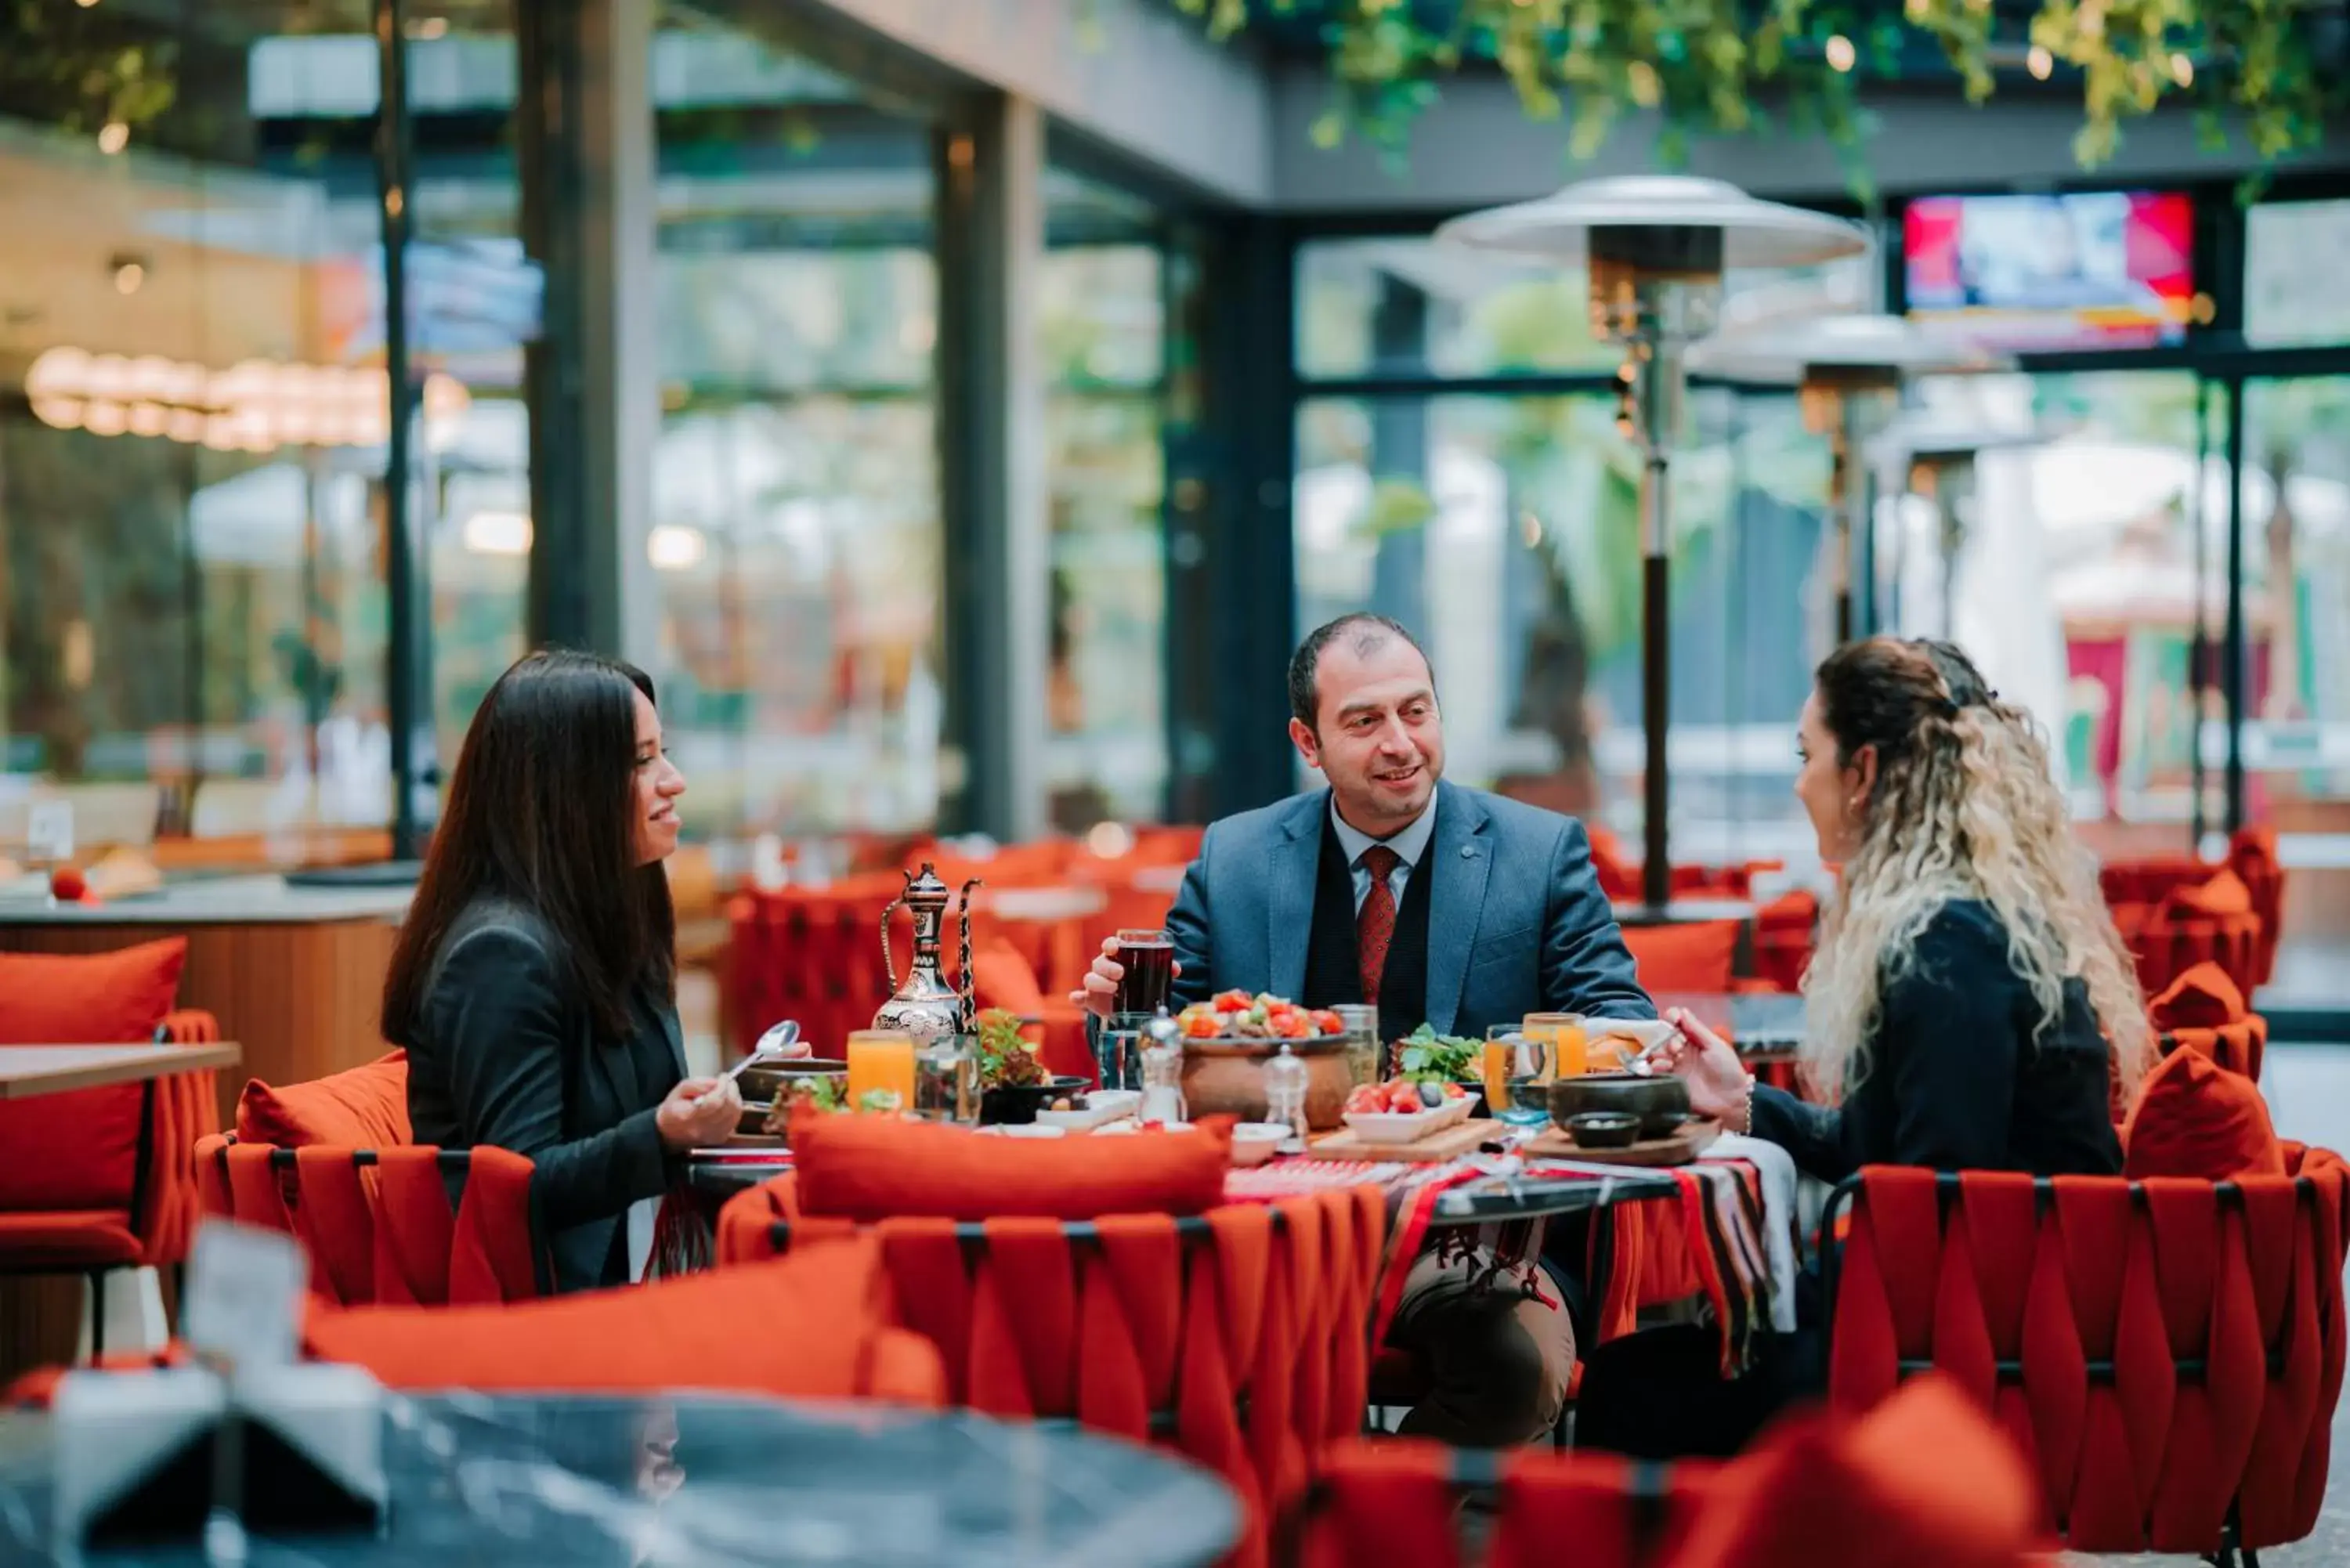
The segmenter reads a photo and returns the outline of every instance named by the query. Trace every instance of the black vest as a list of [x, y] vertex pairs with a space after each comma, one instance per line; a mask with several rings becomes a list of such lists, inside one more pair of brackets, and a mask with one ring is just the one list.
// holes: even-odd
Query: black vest
[[[1362, 1002], [1352, 869], [1330, 816], [1326, 810], [1303, 995], [1297, 1000], [1305, 1006], [1321, 1008]], [[1384, 1040], [1395, 1041], [1412, 1033], [1426, 1019], [1430, 888], [1434, 873], [1433, 836], [1408, 880], [1381, 980], [1378, 1028]]]

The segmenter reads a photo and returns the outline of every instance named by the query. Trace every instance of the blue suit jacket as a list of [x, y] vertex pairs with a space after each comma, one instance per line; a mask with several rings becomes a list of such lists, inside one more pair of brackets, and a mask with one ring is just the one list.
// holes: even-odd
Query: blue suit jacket
[[[1592, 866], [1586, 832], [1575, 819], [1462, 786], [1439, 783], [1430, 846], [1412, 877], [1430, 877], [1427, 1021], [1440, 1033], [1480, 1037], [1489, 1026], [1542, 1011], [1628, 1018], [1655, 1017]], [[1181, 973], [1173, 988], [1180, 1001], [1195, 1002], [1226, 989], [1297, 997], [1305, 982], [1324, 824], [1330, 796], [1325, 788], [1211, 825], [1168, 918]]]

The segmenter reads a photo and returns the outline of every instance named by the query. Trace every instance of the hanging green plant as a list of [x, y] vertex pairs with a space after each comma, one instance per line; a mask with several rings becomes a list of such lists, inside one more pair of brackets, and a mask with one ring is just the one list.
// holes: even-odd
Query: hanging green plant
[[167, 112], [177, 99], [176, 51], [172, 43], [140, 39], [92, 7], [50, 4], [48, 0], [0, 0], [0, 103], [11, 113], [100, 137], [109, 151], [118, 151], [129, 136]]
[[2112, 156], [2125, 123], [2170, 99], [2193, 98], [2207, 141], [2238, 120], [2262, 166], [2316, 142], [2336, 94], [2304, 26], [2315, 14], [2314, 0], [2043, 0], [2023, 36], [2003, 35], [1991, 0], [1906, 0], [1898, 19], [1851, 0], [1176, 0], [1222, 38], [1273, 17], [1318, 23], [1333, 72], [1333, 99], [1311, 132], [1326, 147], [1357, 134], [1389, 153], [1402, 150], [1412, 119], [1435, 99], [1441, 79], [1469, 64], [1498, 67], [1532, 118], [1568, 119], [1570, 156], [1587, 159], [1627, 111], [1655, 110], [1662, 117], [1660, 152], [1678, 162], [1694, 136], [1742, 134], [1764, 124], [1755, 102], [1762, 88], [1774, 88], [1790, 129], [1820, 132], [1841, 151], [1856, 191], [1868, 194], [1862, 149], [1868, 129], [1856, 89], [1867, 76], [1896, 74], [1909, 38], [1932, 39], [1971, 102], [1992, 95], [1995, 65], [2026, 59], [2039, 77], [2065, 65], [2080, 73], [2085, 116], [2074, 151], [2088, 169]]

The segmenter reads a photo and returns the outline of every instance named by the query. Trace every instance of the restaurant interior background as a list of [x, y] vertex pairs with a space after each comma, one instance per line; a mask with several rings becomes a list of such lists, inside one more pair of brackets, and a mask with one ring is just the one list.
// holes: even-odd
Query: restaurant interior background
[[[847, 832], [1066, 829], [1209, 818], [1293, 788], [1279, 671], [1298, 630], [1365, 604], [1423, 631], [1445, 692], [1452, 777], [1580, 811], [1636, 841], [1641, 811], [1636, 453], [1616, 427], [1615, 355], [1589, 337], [1581, 278], [1461, 256], [1428, 237], [1450, 212], [1650, 162], [1654, 128], [1631, 123], [1585, 165], [1492, 81], [1461, 80], [1421, 116], [1407, 161], [1314, 143], [1325, 78], [1310, 28], [1214, 44], [1168, 5], [983, 5], [918, 47], [891, 0], [523, 6], [522, 0], [88, 0], [49, 10], [48, 50], [140, 64], [102, 95], [32, 49], [0, 67], [0, 855], [20, 846], [33, 800], [70, 796], [85, 839], [151, 839], [196, 869], [206, 842], [258, 844], [265, 859], [369, 859], [414, 845], [474, 703], [504, 664], [542, 639], [602, 640], [659, 680], [691, 836], [736, 866], [764, 835], [802, 846]], [[2350, 161], [2336, 138], [2242, 200], [2249, 152], [2199, 148], [2182, 111], [2134, 125], [2111, 165], [2085, 173], [2069, 153], [2078, 89], [2022, 80], [1980, 110], [1890, 82], [1874, 101], [1880, 256], [1846, 270], [1732, 284], [1734, 302], [1765, 313], [1823, 298], [1986, 321], [2022, 355], [2016, 373], [1918, 389], [1915, 412], [1986, 432], [1954, 530], [1887, 468], [1859, 588], [1866, 624], [1958, 635], [2056, 734], [2083, 834], [2102, 850], [2179, 847], [2244, 821], [2274, 823], [2296, 892], [2282, 992], [2350, 941], [2350, 315], [2334, 265], [2350, 244]], [[1703, 382], [1691, 393], [1672, 555], [1674, 847], [1684, 858], [1802, 860], [1792, 722], [1826, 639], [1827, 451], [1788, 393]], [[1787, 136], [1698, 149], [1695, 166], [1770, 196], [1856, 212], [1832, 158]], [[1967, 232], [2074, 282], [2074, 304], [2000, 314]], [[379, 79], [405, 86], [379, 137]]]

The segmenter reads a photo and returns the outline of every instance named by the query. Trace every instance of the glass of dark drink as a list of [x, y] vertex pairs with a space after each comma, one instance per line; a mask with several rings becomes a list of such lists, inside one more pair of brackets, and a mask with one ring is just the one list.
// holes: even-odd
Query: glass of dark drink
[[1149, 1017], [1170, 1003], [1174, 952], [1171, 934], [1164, 929], [1127, 929], [1117, 931], [1118, 961], [1125, 971], [1118, 990], [1115, 1012]]

